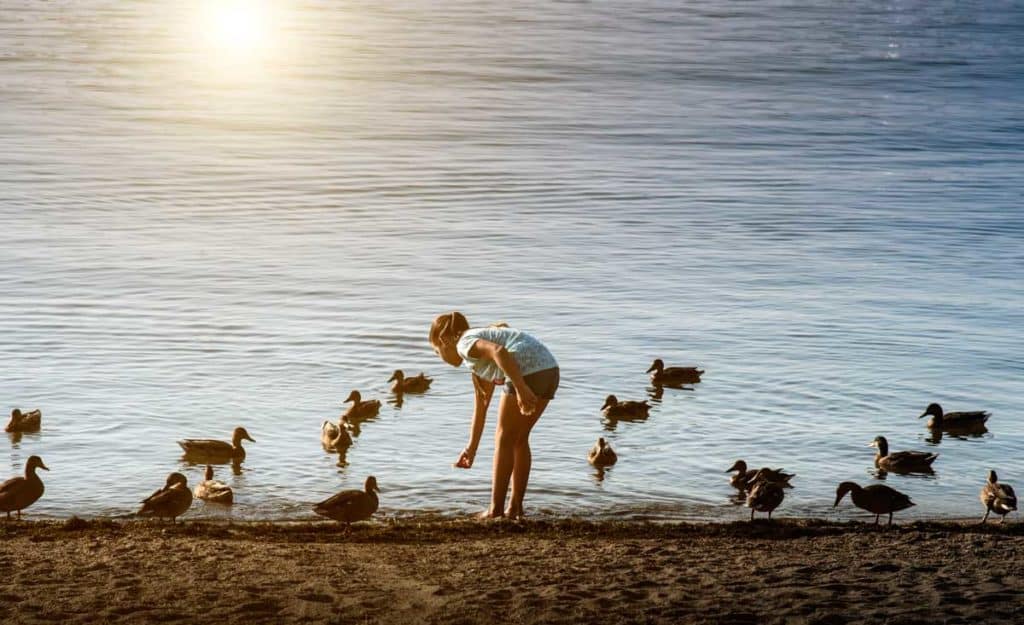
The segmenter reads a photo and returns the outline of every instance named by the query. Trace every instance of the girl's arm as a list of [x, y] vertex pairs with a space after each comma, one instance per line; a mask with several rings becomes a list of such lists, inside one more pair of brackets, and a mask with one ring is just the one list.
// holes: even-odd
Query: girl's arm
[[528, 416], [532, 415], [536, 406], [536, 397], [530, 388], [526, 385], [514, 356], [504, 346], [479, 338], [469, 350], [470, 356], [477, 358], [483, 357], [494, 361], [503, 372], [515, 388], [520, 411], [523, 415]]
[[470, 435], [470, 442], [461, 454], [455, 466], [461, 468], [470, 468], [473, 464], [484, 427], [487, 413], [494, 389], [494, 383], [473, 374], [472, 378], [475, 392], [475, 402]]

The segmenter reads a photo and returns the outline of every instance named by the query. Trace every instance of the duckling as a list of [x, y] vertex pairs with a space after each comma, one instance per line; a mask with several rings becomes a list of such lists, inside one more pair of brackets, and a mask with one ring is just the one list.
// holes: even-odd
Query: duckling
[[44, 492], [44, 484], [36, 473], [37, 468], [49, 471], [39, 456], [34, 455], [29, 457], [26, 463], [24, 476], [13, 477], [0, 484], [0, 511], [7, 512], [7, 519], [10, 519], [12, 511], [16, 511], [19, 519], [21, 518], [21, 511], [40, 499]]
[[395, 393], [422, 393], [427, 391], [433, 379], [426, 376], [422, 372], [417, 376], [407, 378], [402, 370], [395, 370], [388, 382], [395, 382], [390, 389]]
[[873, 484], [863, 488], [854, 482], [844, 482], [838, 485], [835, 502], [833, 508], [837, 507], [847, 492], [851, 493], [851, 498], [855, 506], [876, 515], [875, 525], [878, 525], [880, 514], [889, 514], [888, 525], [892, 524], [894, 512], [906, 509], [915, 505], [908, 496], [888, 486], [880, 484]]
[[25, 413], [16, 408], [12, 410], [11, 417], [5, 428], [5, 432], [36, 432], [40, 430], [41, 424], [41, 410], [38, 409]]
[[1001, 522], [1005, 522], [1006, 514], [1017, 509], [1017, 499], [1011, 485], [999, 483], [995, 470], [990, 470], [987, 483], [980, 492], [980, 499], [986, 508], [986, 513], [981, 523], [985, 523], [990, 513], [994, 511], [1002, 517]]
[[221, 463], [233, 462], [238, 463], [243, 462], [247, 454], [241, 444], [242, 440], [254, 441], [244, 427], [236, 427], [233, 431], [231, 444], [223, 441], [208, 439], [189, 439], [178, 441], [179, 446], [184, 450], [184, 454], [187, 459], [206, 462]]
[[878, 436], [868, 445], [877, 447], [878, 451], [875, 457], [875, 465], [880, 469], [897, 473], [910, 473], [914, 472], [927, 473], [933, 472], [931, 465], [937, 458], [938, 454], [926, 452], [913, 451], [889, 452], [887, 440], [884, 436]]
[[205, 473], [205, 479], [196, 486], [194, 490], [194, 494], [195, 498], [214, 503], [229, 505], [233, 505], [233, 491], [229, 485], [213, 479], [213, 466], [208, 464]]
[[346, 416], [342, 415], [337, 426], [326, 420], [322, 423], [321, 440], [324, 449], [330, 452], [336, 452], [344, 450], [351, 446], [353, 441], [348, 429], [350, 425]]
[[187, 484], [187, 478], [182, 474], [176, 472], [169, 474], [164, 487], [159, 489], [144, 500], [140, 509], [137, 514], [141, 516], [151, 516], [159, 518], [170, 518], [172, 523], [175, 523], [175, 519], [186, 512], [192, 504], [193, 495]]
[[922, 418], [931, 414], [932, 418], [927, 422], [927, 428], [944, 429], [965, 429], [980, 428], [984, 426], [991, 414], [986, 411], [968, 411], [944, 413], [942, 407], [937, 403], [931, 403], [918, 418]]
[[662, 359], [656, 359], [647, 371], [651, 376], [652, 383], [656, 385], [665, 385], [670, 386], [675, 385], [699, 383], [702, 374], [705, 372], [697, 367], [665, 367]]
[[759, 470], [748, 484], [750, 490], [745, 504], [752, 510], [750, 520], [754, 521], [754, 511], [767, 512], [769, 521], [773, 511], [781, 504], [785, 496], [782, 484], [771, 480], [768, 474]]
[[773, 469], [766, 467], [748, 470], [747, 465], [744, 460], [740, 459], [735, 462], [726, 472], [731, 472], [736, 471], [735, 475], [731, 476], [730, 483], [733, 487], [741, 491], [745, 491], [751, 484], [758, 472], [762, 473], [768, 481], [776, 482], [784, 488], [793, 488], [789, 482], [796, 475], [785, 473], [783, 468]]
[[588, 453], [588, 459], [589, 463], [596, 467], [606, 467], [614, 465], [617, 461], [617, 455], [604, 438], [598, 438], [596, 444], [592, 447]]
[[352, 523], [369, 519], [378, 509], [379, 502], [377, 493], [380, 493], [375, 476], [367, 476], [363, 490], [344, 490], [323, 501], [316, 504], [312, 509], [318, 514], [340, 522], [348, 526]]
[[626, 401], [620, 402], [615, 395], [607, 395], [607, 397], [601, 409], [608, 418], [631, 419], [643, 419], [649, 416], [650, 405], [645, 401]]
[[381, 402], [375, 399], [363, 401], [359, 390], [353, 390], [345, 401], [345, 403], [352, 402], [352, 406], [343, 414], [344, 417], [353, 422], [374, 417], [379, 413]]

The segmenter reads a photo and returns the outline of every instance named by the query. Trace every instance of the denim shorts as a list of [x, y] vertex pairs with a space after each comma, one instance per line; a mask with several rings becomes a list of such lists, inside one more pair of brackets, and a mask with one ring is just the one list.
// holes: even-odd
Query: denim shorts
[[[523, 377], [524, 381], [537, 397], [549, 400], [553, 399], [560, 382], [560, 375], [558, 366], [536, 372]], [[511, 396], [516, 394], [513, 384], [510, 381], [506, 383], [505, 391]]]

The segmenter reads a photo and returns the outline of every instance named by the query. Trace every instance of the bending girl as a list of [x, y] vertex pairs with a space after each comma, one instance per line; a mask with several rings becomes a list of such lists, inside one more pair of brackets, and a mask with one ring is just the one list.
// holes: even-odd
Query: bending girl
[[[491, 503], [483, 518], [492, 518], [507, 515], [513, 519], [523, 516], [523, 503], [532, 461], [529, 439], [530, 432], [555, 394], [559, 384], [559, 370], [557, 362], [548, 349], [539, 340], [517, 329], [496, 326], [471, 328], [465, 316], [458, 311], [437, 316], [430, 328], [429, 339], [435, 351], [444, 361], [456, 367], [466, 362], [472, 372], [475, 400], [469, 443], [459, 456], [455, 466], [468, 469], [473, 465], [495, 385], [506, 384], [500, 400], [498, 422], [496, 430]], [[504, 506], [510, 479], [512, 487], [512, 494], [507, 510]]]

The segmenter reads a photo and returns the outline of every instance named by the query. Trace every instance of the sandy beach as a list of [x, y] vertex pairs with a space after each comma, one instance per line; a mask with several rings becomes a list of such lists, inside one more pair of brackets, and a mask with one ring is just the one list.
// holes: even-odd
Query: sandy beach
[[355, 527], [347, 534], [335, 524], [242, 524], [186, 523], [173, 526], [139, 522], [79, 521], [62, 522], [12, 522], [0, 528], [0, 621], [7, 623], [543, 623], [877, 623], [900, 624], [1010, 623], [1024, 621], [1024, 577], [1018, 566], [1024, 543], [1023, 524], [916, 523], [889, 528], [808, 521], [663, 525], [566, 521], [498, 522], [447, 521], [379, 523]]

